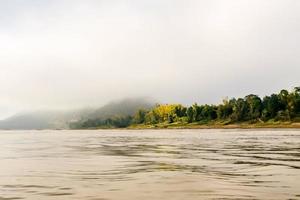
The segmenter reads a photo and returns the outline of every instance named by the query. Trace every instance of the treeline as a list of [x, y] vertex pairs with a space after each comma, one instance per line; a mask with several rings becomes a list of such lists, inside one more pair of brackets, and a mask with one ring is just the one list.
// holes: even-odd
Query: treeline
[[164, 123], [168, 124], [177, 123], [181, 124], [195, 123], [199, 123], [203, 124], [211, 122], [221, 122], [224, 124], [229, 124], [243, 122], [247, 122], [251, 123], [273, 121], [299, 121], [300, 117], [300, 87], [295, 87], [293, 91], [282, 90], [277, 94], [272, 94], [261, 99], [259, 96], [251, 94], [246, 96], [243, 98], [224, 99], [222, 104], [216, 105], [202, 105], [194, 104], [188, 107], [178, 104], [173, 104], [157, 105], [153, 108], [149, 110], [142, 109], [138, 110], [134, 116], [117, 116], [106, 119], [90, 119], [71, 124], [71, 128], [123, 128], [132, 125], [137, 125], [141, 124], [150, 125], [154, 125]]
[[103, 128], [125, 128], [131, 125], [133, 122], [134, 121], [132, 116], [128, 115], [126, 116], [116, 116], [110, 117], [106, 119], [99, 119], [101, 118], [83, 120], [76, 122], [74, 122], [70, 123], [70, 128], [73, 129], [84, 129]]

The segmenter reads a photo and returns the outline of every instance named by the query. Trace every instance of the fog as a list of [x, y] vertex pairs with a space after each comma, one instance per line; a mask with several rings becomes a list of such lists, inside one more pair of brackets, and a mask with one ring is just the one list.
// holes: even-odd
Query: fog
[[223, 97], [243, 96], [252, 93], [263, 96], [284, 88], [289, 89], [300, 84], [300, 1], [296, 0], [146, 0], [78, 0], [30, 0], [26, 1], [14, 0], [1, 0], [0, 7], [0, 118], [25, 110], [50, 109], [69, 109], [98, 106], [113, 100], [131, 97], [148, 97], [160, 102], [164, 102], [189, 104], [194, 102], [205, 103], [219, 103]]

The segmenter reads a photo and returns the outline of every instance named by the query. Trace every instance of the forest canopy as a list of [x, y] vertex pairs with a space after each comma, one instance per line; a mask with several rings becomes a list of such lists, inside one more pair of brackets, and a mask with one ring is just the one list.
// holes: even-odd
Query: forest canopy
[[186, 106], [179, 104], [158, 104], [149, 109], [140, 109], [133, 115], [117, 115], [109, 117], [105, 119], [96, 118], [92, 119], [87, 119], [76, 122], [70, 123], [70, 128], [76, 129], [99, 128], [124, 128], [137, 125], [148, 125], [169, 124], [207, 124], [212, 122], [225, 124], [232, 124], [244, 122], [253, 123], [259, 123], [279, 121], [285, 122], [300, 121], [300, 87], [295, 87], [292, 91], [282, 90], [277, 94], [273, 94], [260, 98], [258, 95], [250, 94], [242, 98], [238, 98], [224, 99], [222, 103], [218, 105], [199, 105], [196, 103], [190, 106]]

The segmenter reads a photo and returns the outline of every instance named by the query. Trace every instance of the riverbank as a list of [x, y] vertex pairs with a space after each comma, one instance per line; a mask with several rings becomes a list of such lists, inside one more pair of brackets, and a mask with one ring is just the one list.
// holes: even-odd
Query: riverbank
[[203, 124], [199, 123], [173, 123], [169, 124], [165, 123], [151, 125], [141, 124], [136, 125], [132, 125], [126, 128], [127, 129], [249, 129], [268, 128], [299, 128], [300, 130], [300, 123], [298, 122], [269, 122], [249, 123], [245, 122], [241, 123], [234, 123], [230, 124], [215, 122], [211, 122]]

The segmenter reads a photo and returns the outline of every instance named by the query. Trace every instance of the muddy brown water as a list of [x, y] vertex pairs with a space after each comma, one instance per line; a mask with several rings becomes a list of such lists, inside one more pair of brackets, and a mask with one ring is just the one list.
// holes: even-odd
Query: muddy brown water
[[37, 200], [65, 199], [80, 200], [107, 200], [111, 199], [124, 200], [150, 200], [160, 199], [165, 200], [226, 199], [300, 199], [300, 129], [268, 130], [136, 130], [130, 131], [124, 130], [50, 131], [0, 131], [0, 200], [12, 200], [16, 199]]

